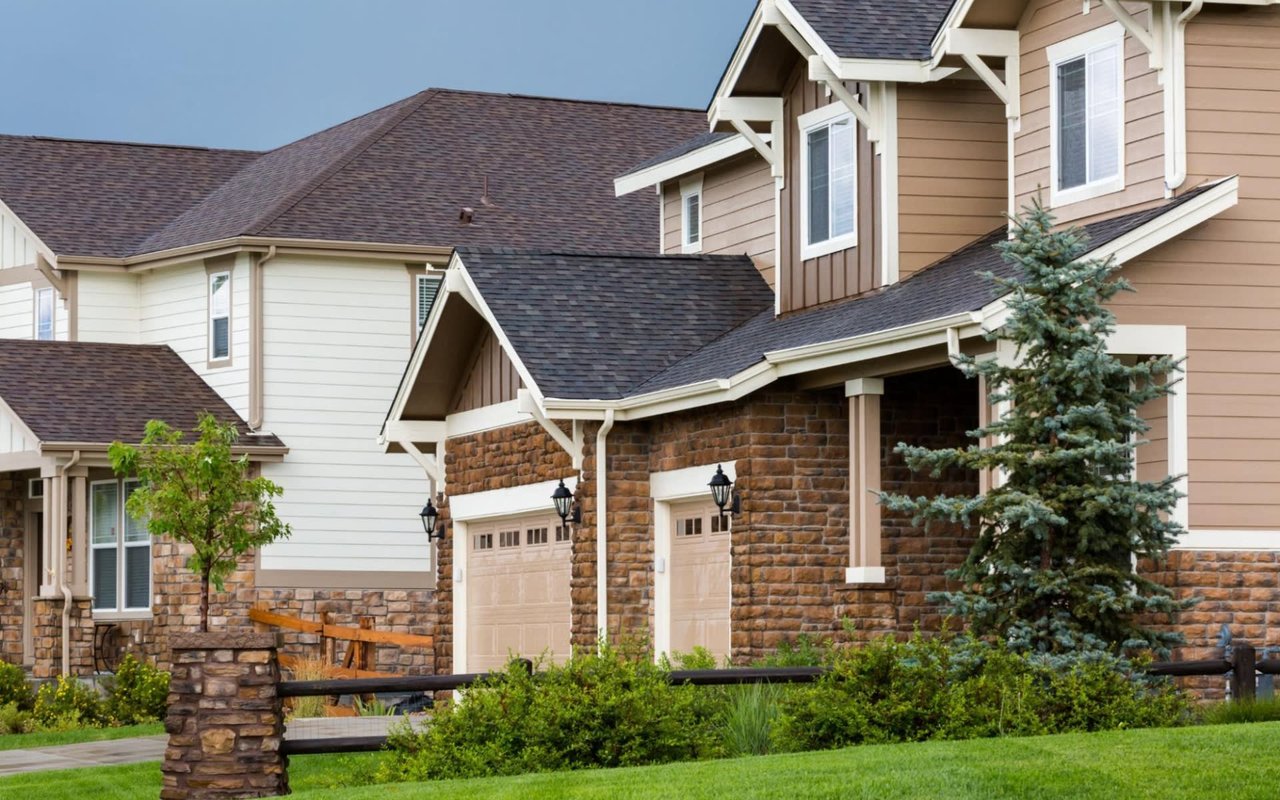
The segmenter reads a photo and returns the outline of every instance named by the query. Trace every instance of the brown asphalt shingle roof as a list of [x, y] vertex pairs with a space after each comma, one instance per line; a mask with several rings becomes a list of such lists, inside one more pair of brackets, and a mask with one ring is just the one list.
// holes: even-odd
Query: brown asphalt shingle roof
[[0, 397], [42, 442], [109, 444], [114, 441], [139, 442], [149, 419], [161, 419], [182, 430], [191, 431], [201, 413], [206, 411], [223, 423], [234, 423], [241, 432], [240, 444], [267, 447], [284, 447], [277, 437], [253, 435], [239, 415], [168, 346], [0, 339]]
[[[702, 111], [431, 89], [269, 152], [258, 153], [0, 136], [0, 197], [58, 254], [122, 258], [243, 235], [433, 246], [474, 245], [641, 250], [652, 249], [656, 198], [642, 193], [614, 198], [612, 180], [618, 173], [707, 128]], [[472, 225], [461, 225], [458, 214], [464, 206], [476, 209]], [[482, 202], [486, 180], [490, 205]]]
[[791, 0], [794, 7], [819, 36], [840, 58], [855, 58], [924, 60], [932, 57], [932, 42], [956, 0]]

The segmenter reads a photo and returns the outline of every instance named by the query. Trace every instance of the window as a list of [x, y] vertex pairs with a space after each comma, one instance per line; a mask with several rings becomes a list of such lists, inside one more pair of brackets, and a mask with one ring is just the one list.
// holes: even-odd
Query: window
[[231, 284], [231, 275], [228, 271], [209, 275], [209, 357], [211, 361], [227, 360], [231, 357], [230, 340]]
[[140, 484], [135, 480], [92, 482], [90, 489], [90, 525], [93, 608], [100, 612], [150, 611], [151, 577], [151, 550], [149, 533], [144, 521], [134, 520], [124, 508], [128, 498]]
[[44, 484], [43, 479], [37, 478], [29, 479], [29, 490], [28, 497], [31, 499], [39, 499], [44, 497]]
[[55, 303], [54, 290], [50, 288], [41, 288], [36, 290], [35, 336], [37, 340], [55, 340]]
[[486, 533], [484, 534], [477, 534], [474, 538], [474, 550], [484, 550], [493, 549], [493, 533]]
[[677, 522], [677, 528], [679, 535], [687, 537], [701, 535], [703, 531], [702, 526], [702, 517], [690, 517]]
[[571, 541], [571, 531], [568, 525], [557, 525], [556, 527], [555, 540], [558, 543]]
[[530, 528], [526, 530], [526, 545], [543, 545], [548, 543], [548, 528], [544, 527], [538, 528]]
[[1124, 35], [1119, 23], [1101, 28], [1049, 48], [1050, 69], [1052, 206], [1060, 206], [1121, 190], [1124, 185]]
[[681, 238], [682, 252], [687, 253], [701, 252], [702, 234], [701, 228], [702, 208], [702, 176], [699, 175], [682, 180], [680, 184], [681, 194]]
[[503, 548], [518, 547], [520, 542], [520, 530], [508, 530], [506, 531], [499, 531], [499, 547]]
[[802, 174], [801, 193], [802, 259], [808, 259], [856, 246], [857, 150], [857, 126], [852, 116], [844, 111], [842, 104], [833, 104], [800, 117]]
[[437, 274], [416, 275], [416, 308], [417, 330], [421, 331], [430, 312], [440, 287], [441, 281], [441, 276]]

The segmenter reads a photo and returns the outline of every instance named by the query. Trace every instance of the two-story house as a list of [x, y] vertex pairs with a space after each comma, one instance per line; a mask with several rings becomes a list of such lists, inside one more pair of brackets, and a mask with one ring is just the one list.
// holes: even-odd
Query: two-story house
[[[218, 602], [224, 623], [243, 624], [254, 602], [317, 621], [325, 614], [338, 625], [371, 615], [380, 629], [431, 634], [436, 613], [432, 551], [419, 517], [430, 483], [410, 454], [385, 454], [376, 437], [455, 244], [651, 248], [657, 201], [652, 195], [616, 198], [610, 182], [617, 173], [706, 127], [697, 111], [431, 89], [275, 150], [260, 152], [0, 136], [0, 340], [0, 658], [32, 664], [37, 675], [90, 670], [111, 626], [144, 653], [167, 658], [166, 631], [191, 625], [197, 594], [180, 549], [156, 540], [122, 510], [133, 483], [110, 473], [104, 451], [113, 440], [136, 441], [150, 417], [188, 430], [205, 409], [242, 427], [241, 447], [284, 492], [275, 505], [293, 535], [245, 560]], [[432, 654], [383, 648], [381, 666], [423, 668]], [[473, 343], [458, 340], [456, 358], [469, 359]]]
[[[1120, 324], [1109, 345], [1115, 354], [1185, 356], [1185, 375], [1173, 394], [1145, 410], [1153, 430], [1139, 450], [1139, 475], [1184, 475], [1177, 517], [1188, 529], [1159, 578], [1205, 601], [1180, 623], [1191, 647], [1210, 646], [1222, 625], [1257, 642], [1280, 605], [1275, 558], [1280, 546], [1277, 453], [1280, 416], [1280, 101], [1280, 8], [1276, 2], [1125, 2], [1110, 0], [760, 0], [709, 106], [707, 131], [617, 177], [619, 195], [656, 191], [663, 201], [649, 255], [576, 252], [574, 247], [456, 250], [383, 430], [387, 446], [443, 455], [441, 513], [448, 525], [438, 573], [438, 670], [471, 671], [495, 666], [513, 651], [562, 655], [603, 635], [649, 631], [659, 652], [703, 647], [736, 660], [758, 656], [802, 632], [825, 636], [851, 619], [859, 636], [937, 626], [941, 612], [927, 599], [972, 544], [963, 529], [922, 530], [878, 507], [875, 492], [980, 491], [985, 476], [913, 476], [893, 452], [895, 444], [958, 445], [990, 414], [985, 389], [950, 365], [956, 352], [1004, 358], [982, 334], [1001, 325], [1006, 309], [980, 271], [1010, 274], [992, 246], [1008, 234], [1005, 216], [1038, 195], [1062, 222], [1086, 226], [1096, 257], [1114, 256], [1137, 291], [1114, 301]], [[549, 498], [562, 482], [575, 496], [579, 523], [562, 526]], [[720, 470], [733, 486], [722, 517], [707, 487]], [[462, 332], [485, 342], [471, 361], [450, 355]]]

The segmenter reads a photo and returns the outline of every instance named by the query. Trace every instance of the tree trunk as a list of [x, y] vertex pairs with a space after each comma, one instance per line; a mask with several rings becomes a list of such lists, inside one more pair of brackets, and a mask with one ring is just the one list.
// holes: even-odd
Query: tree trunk
[[200, 608], [200, 632], [208, 632], [209, 628], [208, 624], [209, 612], [210, 586], [209, 570], [203, 570], [201, 574]]

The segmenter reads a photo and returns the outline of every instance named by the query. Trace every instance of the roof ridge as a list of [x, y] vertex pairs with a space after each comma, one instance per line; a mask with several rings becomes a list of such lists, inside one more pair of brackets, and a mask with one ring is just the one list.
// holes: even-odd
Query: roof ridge
[[603, 100], [584, 98], [574, 98], [512, 92], [505, 92], [437, 87], [433, 87], [425, 91], [443, 94], [458, 94], [478, 96], [504, 97], [543, 101], [635, 108], [689, 112], [701, 114], [705, 113], [705, 109], [690, 107], [627, 101]]
[[[274, 205], [265, 213], [246, 226], [246, 233], [253, 234], [260, 233], [307, 197], [401, 123], [418, 110], [437, 94], [437, 90], [429, 89], [397, 102], [404, 103], [405, 107], [394, 114], [386, 121], [354, 144], [306, 183]], [[388, 107], [384, 106], [368, 113], [348, 120], [340, 125], [350, 123]], [[325, 132], [321, 131], [304, 138], [310, 138]], [[340, 127], [335, 125], [325, 131]]]
[[39, 134], [22, 134], [0, 133], [2, 139], [57, 142], [63, 143], [105, 145], [123, 147], [169, 149], [252, 155], [261, 155], [268, 151], [233, 148], [223, 148], [203, 145], [145, 142], [75, 137], [64, 137]]
[[676, 260], [699, 260], [738, 261], [751, 258], [745, 254], [723, 253], [654, 253], [638, 251], [570, 250], [544, 248], [521, 248], [496, 245], [464, 245], [455, 246], [455, 250], [460, 252], [469, 251], [494, 255], [544, 256], [649, 260], [659, 259]]

